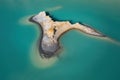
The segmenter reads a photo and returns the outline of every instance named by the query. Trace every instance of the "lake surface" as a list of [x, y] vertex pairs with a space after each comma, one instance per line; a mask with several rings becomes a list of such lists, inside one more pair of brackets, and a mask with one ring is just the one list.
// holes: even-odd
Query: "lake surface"
[[[118, 45], [120, 40], [120, 1], [118, 0], [33, 0], [0, 0], [0, 56], [0, 80], [120, 80], [120, 45]], [[49, 12], [52, 16], [58, 20], [69, 20], [73, 22], [71, 23], [80, 22], [89, 25], [105, 34], [111, 38], [119, 42], [118, 43], [107, 40], [91, 37], [79, 32], [74, 30], [68, 32], [60, 38], [60, 41], [62, 48], [61, 54], [56, 58], [48, 59], [50, 60], [45, 60], [41, 59], [37, 51], [37, 45], [40, 34], [41, 36], [41, 31], [38, 25], [29, 22], [28, 19], [31, 16], [36, 14], [40, 12], [41, 11], [45, 11]]]

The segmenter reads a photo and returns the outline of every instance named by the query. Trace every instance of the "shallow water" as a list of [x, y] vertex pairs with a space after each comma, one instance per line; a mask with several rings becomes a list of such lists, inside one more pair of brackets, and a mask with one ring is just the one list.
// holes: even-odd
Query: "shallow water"
[[63, 0], [53, 0], [55, 1], [49, 0], [13, 0], [0, 0], [0, 19], [1, 17], [0, 24], [0, 80], [74, 80], [120, 80], [119, 74], [120, 72], [120, 46], [108, 40], [105, 40], [88, 36], [83, 34], [78, 31], [73, 30], [67, 33], [61, 37], [60, 42], [62, 47], [62, 51], [58, 58], [54, 58], [49, 60], [41, 60], [37, 53], [38, 53], [37, 50], [36, 46], [41, 32], [38, 26], [38, 25], [28, 22], [27, 20], [30, 16], [38, 13], [41, 11], [47, 11], [55, 18], [59, 20], [72, 20], [73, 23], [77, 22], [81, 22], [89, 25], [107, 35], [113, 39], [117, 40], [115, 41], [120, 41], [119, 33], [120, 31], [120, 7], [119, 9], [120, 1], [118, 0], [90, 0], [92, 1], [86, 0], [71, 0], [67, 1]]

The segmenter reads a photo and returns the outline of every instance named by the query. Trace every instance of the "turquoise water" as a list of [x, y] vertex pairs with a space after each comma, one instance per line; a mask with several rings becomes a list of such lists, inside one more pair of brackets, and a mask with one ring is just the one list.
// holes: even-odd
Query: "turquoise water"
[[40, 30], [38, 26], [34, 24], [28, 22], [27, 20], [30, 15], [33, 15], [38, 13], [41, 11], [47, 11], [54, 17], [59, 20], [72, 20], [73, 23], [77, 22], [81, 22], [92, 26], [96, 29], [107, 35], [112, 38], [118, 41], [120, 41], [119, 33], [120, 31], [120, 1], [118, 0], [62, 0], [9, 0], [0, 0], [0, 19], [1, 17], [0, 24], [0, 80], [120, 80], [120, 46], [111, 42], [106, 40], [98, 39], [88, 36], [85, 35], [79, 32], [74, 30], [69, 32], [62, 36], [63, 37], [59, 40], [63, 48], [61, 54], [57, 59], [47, 60], [47, 61], [39, 59], [40, 58], [37, 54], [36, 47], [38, 36], [40, 36]]

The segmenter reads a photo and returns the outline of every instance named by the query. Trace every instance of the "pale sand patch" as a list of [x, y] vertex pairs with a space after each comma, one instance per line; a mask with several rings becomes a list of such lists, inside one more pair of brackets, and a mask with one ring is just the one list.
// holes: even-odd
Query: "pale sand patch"
[[[32, 63], [34, 67], [38, 68], [42, 68], [43, 69], [51, 67], [55, 64], [58, 59], [57, 57], [53, 57], [48, 59], [49, 58], [45, 59], [47, 58], [42, 58], [39, 53], [38, 49], [34, 43], [31, 48], [30, 54], [30, 58]], [[36, 41], [35, 40], [35, 42], [36, 42]]]
[[54, 7], [46, 8], [45, 11], [54, 11], [58, 10], [62, 8], [62, 6], [56, 6]]
[[25, 16], [18, 20], [18, 23], [21, 25], [36, 25], [32, 23], [28, 20], [32, 17], [31, 16], [35, 15], [34, 14], [32, 15]]

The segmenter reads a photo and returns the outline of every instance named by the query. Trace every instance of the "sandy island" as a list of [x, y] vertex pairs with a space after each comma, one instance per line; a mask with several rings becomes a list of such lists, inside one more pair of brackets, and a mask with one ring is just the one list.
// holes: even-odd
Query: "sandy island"
[[98, 31], [86, 25], [78, 23], [72, 24], [68, 21], [56, 21], [52, 20], [52, 18], [48, 15], [45, 14], [47, 13], [43, 11], [36, 15], [31, 17], [30, 20], [31, 22], [35, 22], [35, 23], [39, 24], [42, 30], [42, 34], [41, 39], [39, 45], [39, 49], [41, 57], [49, 58], [54, 56], [58, 54], [56, 52], [60, 49], [59, 40], [60, 36], [66, 32], [72, 29], [76, 29], [84, 33], [94, 36], [103, 37], [107, 37]]

